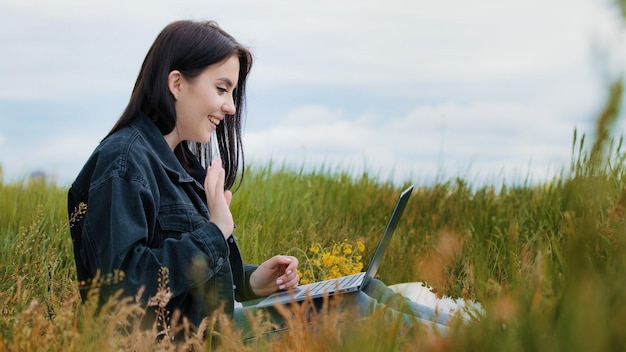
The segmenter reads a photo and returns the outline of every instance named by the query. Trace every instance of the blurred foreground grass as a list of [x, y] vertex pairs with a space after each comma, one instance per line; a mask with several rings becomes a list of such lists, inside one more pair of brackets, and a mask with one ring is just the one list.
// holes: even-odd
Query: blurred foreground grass
[[[431, 186], [418, 186], [408, 205], [379, 276], [387, 284], [414, 281], [427, 282], [438, 294], [481, 301], [486, 310], [486, 317], [467, 326], [455, 326], [451, 335], [435, 339], [398, 340], [389, 338], [394, 331], [363, 329], [366, 345], [355, 344], [356, 339], [329, 334], [328, 339], [291, 339], [292, 346], [277, 342], [258, 349], [305, 349], [309, 350], [342, 349], [420, 349], [497, 351], [508, 350], [560, 350], [564, 351], [621, 350], [626, 346], [626, 279], [626, 249], [624, 245], [626, 226], [626, 193], [624, 156], [621, 140], [599, 139], [587, 148], [583, 137], [574, 136], [571, 167], [562, 176], [544, 184], [474, 188], [462, 179], [454, 179]], [[66, 217], [66, 189], [42, 182], [0, 184], [0, 350], [107, 350], [115, 346], [129, 346], [115, 330], [115, 319], [122, 319], [131, 309], [99, 317], [80, 304], [76, 288], [73, 257]], [[284, 167], [252, 167], [243, 187], [235, 194], [232, 207], [244, 256], [250, 262], [258, 262], [274, 254], [292, 251], [296, 248], [306, 251], [314, 242], [329, 247], [335, 242], [365, 242], [364, 262], [368, 261], [396, 198], [405, 185], [393, 186], [364, 174], [357, 178], [321, 170], [306, 173]], [[130, 345], [156, 349], [160, 346], [153, 337], [145, 344]], [[611, 121], [599, 119], [598, 130], [606, 129]], [[244, 348], [233, 341], [233, 348]]]

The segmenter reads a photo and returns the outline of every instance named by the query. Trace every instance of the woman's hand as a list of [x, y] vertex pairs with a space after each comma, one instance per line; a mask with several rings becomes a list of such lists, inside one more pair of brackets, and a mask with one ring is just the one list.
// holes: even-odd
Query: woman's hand
[[230, 203], [232, 199], [232, 192], [228, 190], [224, 191], [225, 175], [225, 171], [222, 167], [221, 159], [217, 157], [208, 168], [204, 183], [204, 187], [210, 216], [210, 221], [217, 225], [222, 232], [224, 238], [228, 238], [233, 233], [234, 223], [232, 215], [229, 208]]
[[263, 263], [254, 271], [250, 277], [250, 287], [257, 296], [266, 296], [280, 290], [285, 290], [292, 289], [297, 287], [300, 279], [297, 273], [298, 259], [291, 256], [283, 256], [279, 255], [271, 258]]

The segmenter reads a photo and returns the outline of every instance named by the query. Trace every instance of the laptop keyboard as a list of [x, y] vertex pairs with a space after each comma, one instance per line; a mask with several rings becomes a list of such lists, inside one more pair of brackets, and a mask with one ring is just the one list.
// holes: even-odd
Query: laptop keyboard
[[331, 292], [336, 290], [340, 291], [345, 288], [360, 284], [360, 283], [365, 273], [360, 273], [335, 279], [319, 282], [313, 285], [309, 289], [309, 294], [313, 295], [326, 292]]

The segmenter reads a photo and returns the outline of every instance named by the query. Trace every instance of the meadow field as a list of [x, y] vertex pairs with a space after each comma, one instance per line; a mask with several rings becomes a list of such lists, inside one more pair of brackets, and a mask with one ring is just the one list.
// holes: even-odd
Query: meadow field
[[[189, 331], [186, 343], [174, 345], [168, 337], [186, 326], [170, 326], [168, 313], [158, 307], [142, 307], [129, 298], [110, 300], [102, 309], [96, 310], [96, 289], [84, 304], [78, 293], [66, 202], [68, 189], [45, 180], [3, 181], [0, 167], [0, 351], [155, 351], [160, 350], [345, 351], [626, 351], [626, 166], [623, 139], [610, 133], [620, 114], [623, 97], [623, 80], [620, 76], [610, 87], [605, 108], [597, 118], [597, 125], [592, 137], [566, 130], [573, 135], [571, 163], [550, 181], [478, 186], [459, 176], [424, 185], [417, 183], [378, 275], [387, 285], [419, 281], [431, 286], [438, 295], [480, 302], [485, 313], [467, 321], [453, 319], [448, 335], [438, 335], [421, 329], [400, 335], [397, 326], [381, 324], [377, 316], [346, 325], [341, 314], [323, 313], [305, 318], [298, 310], [286, 315], [291, 329], [279, 339], [243, 345], [237, 329], [219, 312], [206, 319], [197, 332]], [[355, 177], [350, 171], [321, 166], [313, 171], [272, 164], [251, 166], [231, 205], [242, 254], [248, 263], [258, 263], [277, 253], [298, 255], [304, 280], [359, 269], [361, 263], [368, 262], [399, 193], [414, 180], [399, 185], [366, 173]], [[150, 331], [137, 329], [133, 323], [149, 309], [157, 309], [161, 318]], [[315, 330], [306, 329], [306, 320], [319, 320]], [[626, 18], [626, 1], [616, 1], [623, 13]], [[165, 271], [161, 289], [167, 290]], [[120, 278], [105, 275], [103, 282]], [[258, 330], [269, 328], [259, 322]]]
[[[460, 178], [445, 179], [433, 185], [417, 185], [378, 275], [387, 284], [417, 281], [429, 284], [437, 294], [481, 302], [486, 313], [468, 322], [454, 320], [449, 335], [434, 335], [421, 330], [401, 337], [393, 327], [367, 322], [341, 330], [338, 317], [320, 315], [321, 327], [314, 332], [301, 327], [303, 318], [295, 316], [290, 332], [280, 340], [260, 341], [253, 345], [242, 345], [237, 330], [218, 314], [208, 318], [201, 331], [214, 340], [191, 334], [186, 345], [174, 345], [166, 338], [158, 338], [158, 330], [142, 331], [127, 325], [130, 316], [141, 316], [146, 310], [129, 300], [112, 301], [97, 314], [93, 300], [82, 305], [78, 292], [66, 208], [66, 188], [42, 181], [0, 182], [0, 351], [34, 351], [171, 350], [182, 347], [198, 350], [288, 350], [315, 351], [338, 350], [378, 351], [399, 350], [474, 351], [602, 351], [626, 349], [626, 236], [626, 182], [622, 138], [610, 138], [610, 128], [618, 115], [623, 88], [619, 82], [614, 85], [605, 111], [599, 117], [595, 140], [573, 133], [571, 166], [549, 182], [476, 187]], [[276, 253], [289, 253], [300, 257], [301, 267], [319, 273], [323, 265], [313, 260], [316, 252], [332, 251], [333, 245], [348, 244], [356, 252], [359, 242], [364, 244], [363, 257], [350, 257], [350, 262], [367, 262], [400, 191], [411, 182], [397, 186], [368, 174], [355, 177], [347, 171], [324, 168], [309, 172], [273, 164], [251, 167], [231, 206], [237, 225], [236, 232], [246, 261], [255, 264]], [[347, 258], [350, 251], [332, 254]]]

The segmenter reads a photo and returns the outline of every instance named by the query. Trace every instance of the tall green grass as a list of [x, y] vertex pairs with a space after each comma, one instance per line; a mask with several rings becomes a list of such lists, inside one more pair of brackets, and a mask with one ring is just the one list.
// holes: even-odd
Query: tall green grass
[[[457, 326], [449, 336], [414, 345], [417, 340], [388, 340], [391, 330], [365, 330], [370, 342], [374, 339], [386, 349], [433, 348], [444, 350], [558, 350], [577, 351], [622, 349], [626, 344], [623, 326], [626, 321], [626, 250], [624, 246], [626, 223], [626, 193], [624, 156], [621, 139], [613, 140], [606, 133], [587, 147], [585, 137], [574, 134], [572, 164], [557, 179], [541, 184], [486, 186], [475, 188], [459, 177], [433, 185], [417, 185], [380, 272], [380, 278], [388, 284], [420, 280], [431, 285], [438, 294], [481, 301], [486, 316], [465, 326]], [[72, 249], [66, 218], [66, 188], [42, 182], [0, 184], [0, 350], [83, 349], [107, 350], [112, 345], [99, 336], [123, 338], [114, 334], [114, 324], [107, 325], [107, 317], [93, 318], [93, 312], [81, 305], [77, 292]], [[237, 223], [236, 234], [248, 262], [258, 262], [274, 254], [289, 252], [298, 255], [294, 248], [306, 250], [312, 242], [328, 245], [334, 241], [365, 241], [368, 261], [399, 192], [407, 185], [394, 185], [366, 174], [356, 177], [322, 168], [309, 172], [269, 164], [264, 166], [252, 166], [243, 186], [236, 192], [231, 208]], [[345, 336], [340, 342], [334, 337], [315, 341], [316, 350], [364, 348]], [[598, 119], [598, 131], [608, 131], [618, 112], [609, 112], [610, 118]], [[262, 345], [262, 349], [281, 349], [286, 345]], [[125, 316], [123, 311], [113, 311], [110, 316]], [[109, 326], [112, 331], [103, 335], [102, 326]]]

